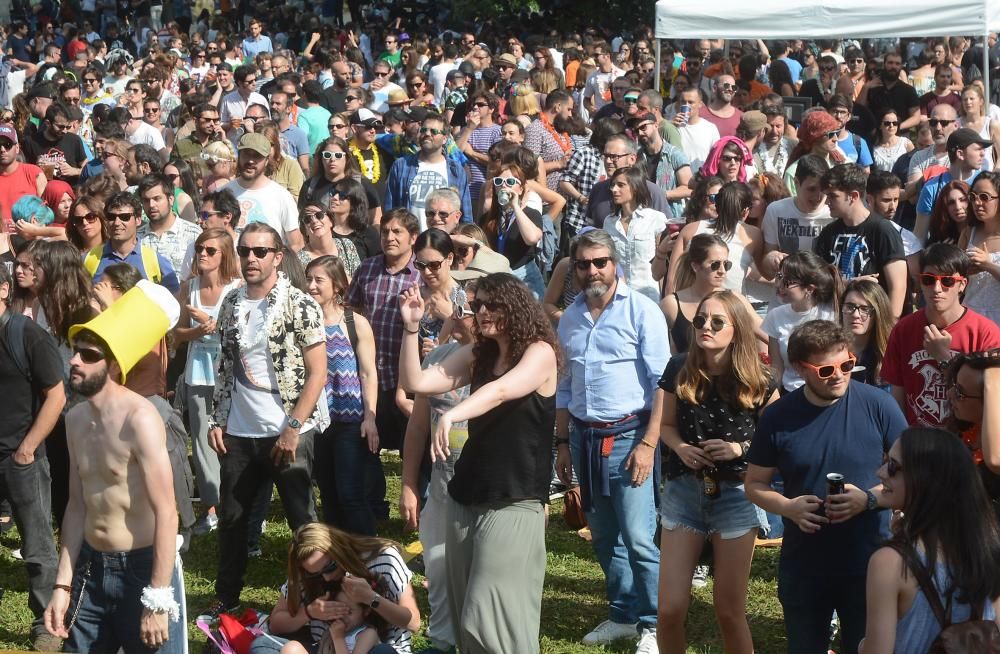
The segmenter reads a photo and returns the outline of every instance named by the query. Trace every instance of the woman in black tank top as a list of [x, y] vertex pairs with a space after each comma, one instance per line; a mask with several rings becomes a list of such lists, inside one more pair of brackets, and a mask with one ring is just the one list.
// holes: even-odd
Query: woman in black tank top
[[[418, 290], [410, 289], [399, 297], [404, 334], [400, 355], [400, 386], [409, 393], [437, 394], [471, 384], [472, 392], [467, 399], [440, 416], [431, 444], [431, 457], [435, 460], [447, 457], [449, 432], [454, 421], [469, 420], [469, 434], [449, 483], [448, 534], [449, 601], [455, 616], [459, 650], [530, 653], [539, 651], [538, 637], [545, 558], [543, 504], [547, 502], [551, 474], [557, 376], [560, 352], [552, 325], [526, 285], [508, 273], [496, 273], [477, 280], [475, 301], [470, 304], [476, 317], [475, 342], [456, 351], [443, 362], [421, 371], [417, 334], [424, 307]], [[500, 575], [489, 573], [503, 568], [518, 574]]]
[[[688, 351], [691, 337], [690, 320], [699, 303], [712, 292], [722, 289], [726, 278], [727, 264], [731, 267], [728, 257], [729, 249], [724, 240], [717, 235], [705, 233], [694, 236], [678, 267], [677, 284], [678, 291], [668, 296], [660, 303], [667, 320], [672, 354], [680, 354]], [[687, 307], [688, 314], [683, 310]]]

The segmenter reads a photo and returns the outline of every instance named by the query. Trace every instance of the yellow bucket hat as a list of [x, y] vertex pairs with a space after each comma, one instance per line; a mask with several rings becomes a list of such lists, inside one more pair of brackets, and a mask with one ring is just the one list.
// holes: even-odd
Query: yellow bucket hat
[[167, 288], [142, 279], [137, 285], [124, 294], [99, 315], [86, 323], [73, 325], [69, 329], [68, 336], [72, 344], [79, 331], [86, 330], [100, 337], [107, 345], [121, 369], [120, 383], [124, 384], [127, 374], [138, 361], [148, 354], [178, 321], [180, 310], [179, 304]]

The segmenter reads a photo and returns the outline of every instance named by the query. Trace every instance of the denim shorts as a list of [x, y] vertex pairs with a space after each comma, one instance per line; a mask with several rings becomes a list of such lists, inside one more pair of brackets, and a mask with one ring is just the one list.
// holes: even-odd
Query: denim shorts
[[767, 522], [762, 511], [746, 498], [743, 483], [720, 482], [721, 496], [713, 499], [704, 496], [702, 481], [690, 473], [666, 482], [661, 496], [660, 511], [662, 529], [673, 530], [679, 527], [707, 536], [718, 534], [725, 540], [742, 537], [749, 531], [767, 527]]

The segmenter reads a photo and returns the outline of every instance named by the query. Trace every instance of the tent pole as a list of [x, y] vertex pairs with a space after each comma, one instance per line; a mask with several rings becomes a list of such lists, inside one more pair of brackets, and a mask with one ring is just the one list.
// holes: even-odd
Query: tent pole
[[987, 99], [987, 105], [991, 101], [990, 72], [989, 65], [990, 61], [989, 48], [989, 27], [987, 26], [984, 34], [983, 53], [983, 70], [984, 92]]
[[655, 42], [656, 63], [655, 68], [655, 84], [654, 89], [659, 93], [661, 90], [661, 39], [657, 38]]

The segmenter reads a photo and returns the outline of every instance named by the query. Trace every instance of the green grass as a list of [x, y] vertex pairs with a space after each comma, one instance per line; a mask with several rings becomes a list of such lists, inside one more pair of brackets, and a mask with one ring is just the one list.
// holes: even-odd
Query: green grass
[[[562, 503], [557, 501], [551, 507], [551, 518], [547, 531], [548, 560], [541, 620], [541, 650], [546, 654], [571, 654], [632, 653], [635, 644], [626, 640], [606, 649], [586, 647], [579, 642], [583, 635], [607, 617], [603, 575], [592, 553], [591, 545], [566, 526], [561, 517]], [[786, 649], [776, 586], [777, 549], [758, 549], [751, 574], [747, 613], [757, 653], [776, 654]], [[261, 611], [269, 611], [278, 596], [278, 589], [285, 579], [287, 544], [291, 534], [281, 514], [280, 502], [275, 502], [262, 542], [264, 557], [250, 561], [242, 602]], [[0, 649], [30, 649], [30, 614], [26, 601], [27, 578], [23, 563], [10, 557], [10, 549], [19, 545], [15, 529], [0, 538], [0, 587], [6, 590], [0, 609]], [[212, 600], [217, 561], [217, 538], [212, 534], [195, 539], [191, 550], [184, 556], [188, 614], [195, 615]], [[711, 581], [708, 587], [694, 591], [687, 624], [689, 652], [703, 654], [723, 652], [712, 608]], [[395, 503], [399, 493], [399, 458], [384, 454], [389, 492], [392, 502], [392, 517], [381, 534], [406, 544], [416, 539], [416, 534], [404, 534]], [[420, 575], [415, 575], [413, 582], [423, 616], [428, 614], [427, 598]], [[192, 623], [188, 628], [192, 652], [200, 652], [204, 638]], [[415, 651], [430, 644], [419, 634], [415, 640]]]

